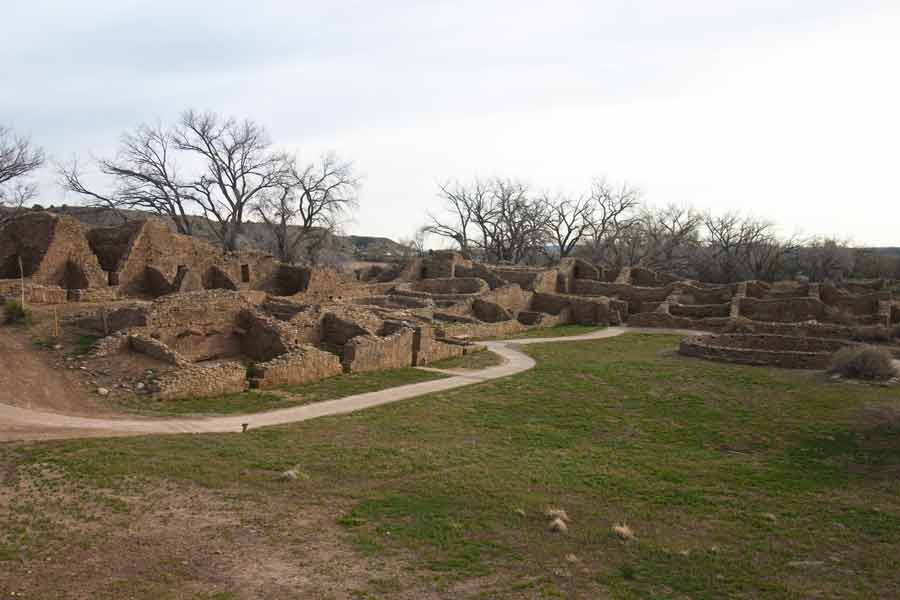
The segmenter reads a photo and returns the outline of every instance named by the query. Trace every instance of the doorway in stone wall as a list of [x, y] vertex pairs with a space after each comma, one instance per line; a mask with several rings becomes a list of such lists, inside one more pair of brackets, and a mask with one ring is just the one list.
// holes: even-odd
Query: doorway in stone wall
[[76, 299], [77, 295], [76, 290], [88, 289], [89, 285], [89, 281], [82, 267], [69, 259], [64, 266], [62, 280], [59, 285], [67, 290], [67, 299], [70, 300]]

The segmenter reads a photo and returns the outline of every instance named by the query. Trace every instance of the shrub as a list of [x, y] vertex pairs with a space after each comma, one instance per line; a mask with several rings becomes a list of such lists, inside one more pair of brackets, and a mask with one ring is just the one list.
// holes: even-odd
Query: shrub
[[871, 346], [846, 347], [834, 354], [829, 372], [836, 373], [849, 378], [875, 380], [885, 380], [897, 376], [897, 371], [893, 363], [893, 355], [885, 349]]
[[30, 319], [29, 313], [21, 303], [19, 300], [7, 300], [5, 304], [5, 324], [27, 323]]

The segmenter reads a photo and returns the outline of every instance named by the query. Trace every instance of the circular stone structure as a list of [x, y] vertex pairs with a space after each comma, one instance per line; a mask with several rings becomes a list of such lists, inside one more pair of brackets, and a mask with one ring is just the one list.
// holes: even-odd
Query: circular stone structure
[[491, 290], [488, 283], [481, 278], [435, 278], [420, 280], [408, 283], [399, 284], [394, 289], [393, 294], [425, 299], [431, 299], [440, 305], [441, 302], [462, 302], [479, 296]]
[[684, 339], [680, 344], [679, 351], [682, 355], [719, 361], [743, 364], [784, 368], [811, 369], [824, 369], [828, 367], [834, 353], [843, 348], [861, 345], [851, 341], [799, 336], [790, 336], [766, 334], [719, 334], [697, 336]]

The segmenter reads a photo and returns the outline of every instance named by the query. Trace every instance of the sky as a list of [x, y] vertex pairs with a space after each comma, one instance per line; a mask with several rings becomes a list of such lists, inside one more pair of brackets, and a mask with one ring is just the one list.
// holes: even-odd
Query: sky
[[[329, 150], [352, 162], [362, 181], [359, 210], [345, 228], [349, 233], [407, 238], [441, 205], [436, 189], [441, 182], [496, 176], [522, 179], [536, 190], [581, 195], [596, 177], [635, 185], [648, 205], [685, 204], [716, 211], [737, 210], [778, 223], [785, 235], [830, 235], [861, 245], [900, 246], [900, 76], [900, 2], [893, 0], [557, 0], [553, 2], [397, 0], [334, 3], [299, 0], [191, 1], [5, 0], [4, 44], [0, 45], [0, 122], [28, 135], [56, 161], [114, 155], [119, 135], [142, 123], [173, 123], [187, 107], [254, 119], [265, 126], [276, 144], [311, 161]], [[79, 202], [61, 189], [51, 168], [40, 176], [43, 205]]]

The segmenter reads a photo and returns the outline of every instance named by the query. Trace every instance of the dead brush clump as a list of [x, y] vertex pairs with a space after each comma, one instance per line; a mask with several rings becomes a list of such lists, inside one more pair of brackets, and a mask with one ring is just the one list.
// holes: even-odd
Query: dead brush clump
[[619, 538], [624, 541], [630, 541], [634, 539], [635, 535], [633, 530], [625, 523], [615, 524], [612, 527], [612, 532]]
[[569, 518], [565, 510], [557, 508], [548, 507], [543, 514], [550, 520], [549, 529], [554, 532], [563, 533], [567, 532], [568, 528]]
[[862, 346], [844, 348], [835, 353], [828, 371], [830, 373], [853, 379], [876, 380], [883, 381], [897, 376], [897, 370], [893, 363], [893, 357], [890, 352], [882, 348], [871, 346]]

